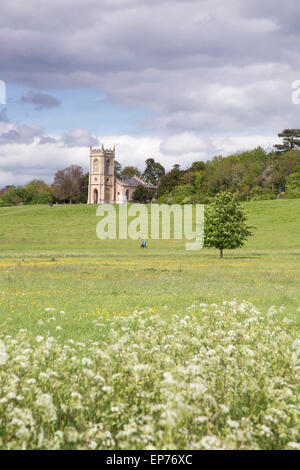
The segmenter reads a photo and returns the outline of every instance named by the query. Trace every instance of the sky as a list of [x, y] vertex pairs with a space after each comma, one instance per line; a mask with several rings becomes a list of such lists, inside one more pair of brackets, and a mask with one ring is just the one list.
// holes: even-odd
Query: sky
[[283, 128], [300, 128], [300, 106], [292, 101], [292, 83], [300, 79], [300, 2], [294, 0], [186, 0], [26, 0], [0, 0], [0, 187], [9, 184], [24, 184], [34, 178], [42, 179], [50, 183], [55, 172], [71, 164], [78, 164], [89, 170], [89, 145], [111, 148], [116, 145], [116, 158], [123, 166], [135, 165], [143, 171], [145, 158], [153, 157], [168, 169], [178, 162], [185, 169], [193, 161], [210, 159], [215, 155], [226, 155], [261, 146], [269, 150], [278, 142], [277, 135]]

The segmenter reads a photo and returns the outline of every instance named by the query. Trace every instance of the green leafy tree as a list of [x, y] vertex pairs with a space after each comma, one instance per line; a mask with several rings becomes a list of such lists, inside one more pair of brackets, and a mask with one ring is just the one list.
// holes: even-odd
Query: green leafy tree
[[254, 227], [247, 224], [247, 216], [237, 200], [235, 195], [227, 192], [221, 192], [214, 197], [211, 204], [205, 211], [205, 246], [210, 247], [214, 247], [220, 250], [220, 258], [223, 258], [223, 249], [234, 249], [243, 246], [248, 237], [253, 234], [252, 230]]
[[123, 178], [132, 178], [135, 176], [141, 177], [141, 172], [134, 166], [127, 166], [121, 170], [120, 175]]
[[163, 166], [152, 158], [148, 158], [145, 163], [146, 163], [146, 167], [144, 172], [143, 174], [143, 178], [146, 182], [151, 183], [156, 186], [158, 182], [163, 175], [165, 175], [165, 170]]
[[146, 203], [151, 197], [149, 191], [146, 187], [142, 185], [138, 185], [136, 189], [133, 194], [133, 200], [137, 202]]
[[277, 155], [272, 158], [272, 166], [271, 181], [275, 191], [277, 193], [284, 191], [289, 175], [295, 172], [295, 168], [300, 164], [300, 150], [295, 149], [281, 155]]
[[16, 187], [12, 185], [6, 187], [3, 193], [2, 199], [4, 205], [16, 205], [24, 202], [24, 188], [21, 186]]
[[118, 178], [121, 176], [122, 167], [120, 163], [119, 162], [115, 160], [114, 163], [114, 176]]
[[288, 195], [289, 196], [295, 198], [300, 198], [300, 165], [299, 165], [295, 167], [295, 172], [289, 175], [288, 179], [287, 177], [287, 182], [286, 191]]
[[195, 163], [194, 161], [189, 169], [189, 171], [200, 172], [198, 171], [203, 171], [205, 168], [205, 163], [202, 161], [195, 161]]
[[277, 150], [277, 154], [282, 154], [288, 151], [296, 148], [300, 148], [300, 129], [285, 129], [280, 133], [277, 136], [283, 139], [283, 143], [274, 145], [274, 146]]
[[51, 188], [42, 180], [33, 180], [25, 186], [7, 186], [2, 192], [2, 205], [35, 204], [46, 204], [50, 203], [53, 199], [51, 192]]
[[9, 186], [5, 192], [4, 193], [2, 197], [4, 204], [12, 205], [31, 204], [32, 202], [32, 192], [30, 189], [28, 190], [23, 186]]
[[162, 195], [170, 192], [177, 186], [181, 184], [182, 184], [183, 180], [184, 172], [179, 169], [175, 168], [174, 167], [171, 171], [161, 177], [159, 183], [158, 190], [159, 196], [163, 196]]
[[52, 200], [51, 190], [49, 186], [45, 182], [41, 180], [33, 180], [25, 186], [25, 197], [24, 204], [49, 204]]
[[190, 204], [192, 201], [193, 192], [193, 188], [192, 185], [188, 184], [182, 184], [184, 185], [179, 185], [174, 188], [171, 192], [170, 194], [172, 198], [172, 200], [171, 198], [172, 203], [185, 204]]
[[[195, 186], [195, 183], [196, 177], [199, 172], [203, 172], [205, 169], [205, 163], [201, 161], [197, 161], [192, 163], [191, 167], [186, 170], [184, 170], [183, 177], [183, 184], [187, 184], [190, 185]], [[174, 170], [175, 166], [178, 170], [180, 170], [180, 166], [178, 165], [174, 165], [173, 168]]]

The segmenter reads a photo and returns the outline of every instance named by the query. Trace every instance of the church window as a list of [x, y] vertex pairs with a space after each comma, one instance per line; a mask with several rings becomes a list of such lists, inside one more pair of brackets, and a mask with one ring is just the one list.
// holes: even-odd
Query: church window
[[95, 159], [93, 165], [93, 172], [96, 173], [99, 171], [99, 163], [98, 159]]

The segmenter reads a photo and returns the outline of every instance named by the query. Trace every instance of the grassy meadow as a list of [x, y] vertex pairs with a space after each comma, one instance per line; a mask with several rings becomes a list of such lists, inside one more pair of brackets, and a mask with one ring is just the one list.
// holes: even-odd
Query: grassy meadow
[[0, 265], [1, 287], [0, 293], [1, 321], [9, 333], [24, 327], [36, 328], [35, 318], [46, 308], [54, 307], [66, 311], [70, 316], [70, 327], [76, 338], [93, 335], [92, 331], [73, 330], [73, 319], [77, 316], [95, 316], [101, 311], [108, 315], [129, 314], [135, 310], [147, 307], [159, 309], [166, 306], [170, 312], [180, 314], [195, 300], [211, 303], [235, 299], [249, 301], [259, 307], [279, 306], [283, 305], [293, 310], [300, 306], [300, 204], [297, 200], [251, 202], [246, 204], [250, 222], [257, 226], [255, 234], [242, 249], [225, 252], [225, 260], [219, 261], [217, 250], [205, 249], [198, 252], [186, 252], [183, 242], [175, 240], [149, 240], [148, 250], [140, 250], [139, 241], [125, 240], [98, 240], [96, 236], [96, 226], [99, 220], [95, 207], [86, 205], [32, 206], [5, 208], [0, 209]]
[[98, 240], [96, 236], [96, 207], [87, 205], [33, 206], [0, 208], [0, 412], [0, 448], [245, 448], [300, 448], [299, 386], [300, 370], [300, 269], [300, 200], [277, 200], [244, 203], [251, 223], [257, 226], [254, 235], [241, 250], [225, 251], [223, 260], [219, 260], [217, 250], [186, 251], [182, 240], [148, 240], [148, 250], [140, 250], [139, 240]]

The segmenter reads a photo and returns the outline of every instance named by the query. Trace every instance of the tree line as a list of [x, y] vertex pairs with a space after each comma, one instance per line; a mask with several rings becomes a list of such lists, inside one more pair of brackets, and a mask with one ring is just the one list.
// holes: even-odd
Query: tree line
[[[287, 198], [300, 198], [300, 129], [286, 129], [277, 135], [282, 138], [282, 143], [274, 145], [274, 150], [266, 152], [261, 146], [249, 151], [237, 153], [226, 157], [216, 156], [211, 160], [205, 161], [194, 161], [190, 167], [183, 169], [177, 164], [167, 173], [162, 165], [152, 158], [148, 158], [145, 163], [145, 168], [143, 172], [134, 166], [122, 167], [119, 162], [115, 161], [115, 176], [121, 178], [141, 177], [147, 182], [157, 186], [155, 198], [159, 203], [208, 203], [212, 201], [216, 194], [226, 191], [235, 194], [238, 200], [249, 200]], [[37, 204], [46, 204], [58, 202], [79, 203], [87, 203], [88, 185], [89, 176], [80, 166], [72, 165], [64, 169], [57, 171], [54, 177], [53, 183], [49, 185], [40, 180], [34, 180], [23, 186], [7, 186], [0, 190], [0, 205]], [[146, 202], [150, 200], [150, 192], [140, 184], [134, 194], [135, 201]]]
[[252, 150], [234, 154], [227, 157], [217, 156], [205, 162], [199, 161], [194, 162], [188, 169], [181, 169], [179, 165], [174, 165], [171, 171], [160, 178], [158, 189], [158, 202], [173, 203], [210, 203], [216, 194], [226, 191], [235, 194], [240, 201], [283, 198], [300, 198], [300, 129], [286, 129], [278, 136], [283, 139], [283, 143], [274, 145], [274, 150], [267, 152], [262, 148], [258, 147]]

